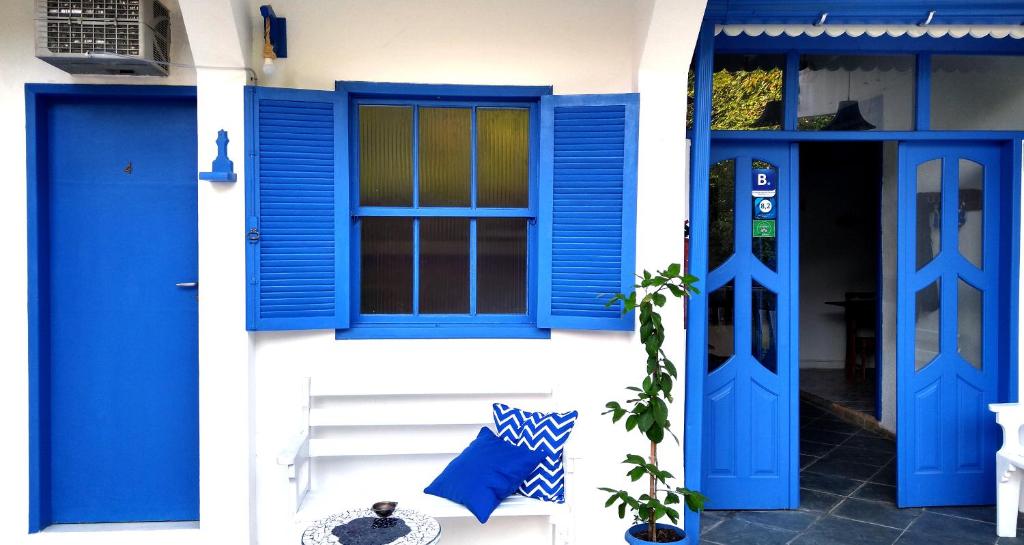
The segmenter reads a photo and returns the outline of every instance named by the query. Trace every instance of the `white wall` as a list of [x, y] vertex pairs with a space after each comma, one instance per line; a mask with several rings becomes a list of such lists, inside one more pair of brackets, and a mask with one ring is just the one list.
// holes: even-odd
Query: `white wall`
[[[289, 19], [289, 59], [278, 60], [278, 73], [260, 83], [273, 86], [332, 89], [337, 79], [427, 83], [553, 85], [555, 93], [642, 92], [638, 265], [652, 268], [680, 261], [687, 186], [685, 144], [685, 79], [704, 2], [603, 0], [484, 2], [460, 0], [426, 3], [393, 0], [372, 2], [275, 1], [276, 14]], [[604, 496], [596, 486], [627, 486], [620, 462], [628, 451], [643, 453], [643, 443], [600, 415], [605, 401], [623, 398], [623, 388], [643, 376], [643, 354], [634, 334], [554, 331], [551, 340], [491, 340], [335, 341], [332, 332], [276, 333], [254, 334], [257, 463], [261, 543], [284, 542], [288, 525], [281, 520], [280, 471], [273, 459], [298, 426], [296, 394], [301, 376], [333, 375], [349, 381], [381, 380], [382, 372], [436, 383], [453, 381], [483, 384], [531, 373], [545, 374], [555, 383], [555, 398], [547, 405], [561, 410], [578, 409], [581, 415], [570, 443], [574, 453], [583, 457], [572, 494], [577, 544], [617, 541], [628, 524], [603, 507]], [[550, 538], [538, 522], [477, 524], [446, 522], [445, 543], [546, 544]], [[331, 461], [316, 467], [324, 477], [313, 486], [344, 486], [340, 476], [375, 470], [372, 466], [345, 467]], [[679, 306], [665, 321], [675, 334], [665, 346], [678, 363], [685, 357]], [[682, 477], [682, 450], [667, 442], [662, 460], [667, 468]], [[682, 433], [683, 400], [681, 394], [672, 410], [677, 433]], [[409, 476], [425, 485], [434, 477], [435, 472]], [[260, 61], [261, 44], [254, 39], [252, 64]]]
[[882, 359], [882, 382], [878, 386], [882, 391], [882, 426], [891, 431], [896, 432], [896, 350], [897, 328], [896, 316], [898, 280], [896, 267], [898, 259], [897, 245], [898, 211], [897, 207], [899, 175], [898, 142], [885, 142], [883, 150], [884, 157], [881, 213], [882, 235], [882, 309], [883, 315], [881, 335]]
[[[4, 437], [5, 447], [0, 450], [0, 466], [9, 468], [0, 497], [0, 543], [26, 543], [28, 515], [28, 395], [27, 354], [26, 169], [25, 104], [24, 87], [25, 83], [87, 83], [195, 85], [195, 73], [193, 69], [173, 67], [169, 77], [89, 76], [72, 76], [35, 58], [35, 9], [33, 1], [4, 2], [3, 16], [0, 21], [0, 162], [3, 166], [5, 183], [0, 201], [0, 227], [3, 233], [5, 265], [0, 271], [0, 320], [6, 365], [0, 383], [0, 436]], [[177, 2], [167, 2], [172, 14], [172, 58], [177, 62], [192, 63], [192, 54]], [[62, 536], [37, 534], [31, 542], [78, 543], [124, 543], [126, 536], [67, 534]], [[181, 543], [181, 533], [152, 533], [152, 543]]]
[[876, 292], [878, 260], [877, 250], [878, 224], [876, 215], [862, 212], [877, 209], [879, 179], [866, 172], [860, 177], [855, 174], [862, 165], [875, 163], [876, 158], [859, 157], [873, 149], [871, 145], [848, 143], [834, 146], [809, 143], [801, 145], [800, 184], [800, 368], [805, 369], [843, 369], [845, 360], [846, 325], [842, 308], [824, 304], [828, 301], [843, 301], [846, 292]]

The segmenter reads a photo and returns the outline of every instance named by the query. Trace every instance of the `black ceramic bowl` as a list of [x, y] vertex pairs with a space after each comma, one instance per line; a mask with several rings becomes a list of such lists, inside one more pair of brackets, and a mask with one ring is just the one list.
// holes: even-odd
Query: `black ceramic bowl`
[[377, 516], [383, 518], [390, 517], [394, 512], [397, 506], [397, 502], [391, 501], [383, 501], [373, 504], [371, 509]]

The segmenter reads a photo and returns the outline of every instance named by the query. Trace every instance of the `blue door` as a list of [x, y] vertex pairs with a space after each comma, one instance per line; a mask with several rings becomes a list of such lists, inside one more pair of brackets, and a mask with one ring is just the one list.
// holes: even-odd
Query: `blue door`
[[789, 144], [713, 144], [709, 188], [708, 275], [705, 285], [708, 300], [707, 354], [704, 385], [702, 487], [712, 509], [785, 509], [798, 507], [797, 438], [797, 377], [796, 362], [795, 313], [790, 301], [795, 300], [795, 239], [797, 187], [795, 171], [796, 148]]
[[41, 449], [43, 472], [43, 521], [55, 523], [198, 520], [198, 289], [186, 283], [197, 282], [197, 158], [195, 98], [84, 98], [53, 99], [43, 111], [45, 132], [38, 145], [45, 169], [40, 182], [40, 197], [47, 202], [44, 238], [48, 247], [41, 261], [40, 292], [49, 302], [44, 306], [42, 370], [45, 377], [41, 397], [43, 419]]
[[997, 401], [1000, 370], [999, 342], [1000, 224], [1001, 148], [995, 144], [939, 143], [908, 143], [901, 146], [899, 225], [897, 391], [898, 502], [901, 507], [920, 506], [989, 504], [995, 501], [994, 457], [1000, 435], [986, 404]]

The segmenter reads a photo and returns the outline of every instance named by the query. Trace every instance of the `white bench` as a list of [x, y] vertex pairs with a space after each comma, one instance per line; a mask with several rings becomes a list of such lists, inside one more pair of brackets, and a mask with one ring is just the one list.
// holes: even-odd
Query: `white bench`
[[[286, 466], [289, 482], [294, 488], [295, 525], [300, 527], [344, 509], [371, 505], [374, 501], [395, 500], [403, 507], [411, 508], [437, 518], [465, 518], [474, 516], [462, 505], [421, 492], [437, 474], [417, 475], [413, 478], [391, 477], [387, 472], [373, 473], [381, 460], [401, 463], [404, 459], [427, 458], [439, 464], [437, 472], [467, 446], [484, 425], [494, 429], [490, 403], [511, 398], [530, 398], [531, 402], [549, 401], [552, 393], [550, 387], [518, 386], [506, 383], [487, 387], [413, 385], [395, 386], [383, 381], [373, 384], [352, 385], [340, 380], [307, 379], [303, 381], [302, 424], [298, 433], [277, 458], [277, 464]], [[559, 504], [513, 495], [499, 506], [491, 517], [546, 517], [552, 528], [553, 544], [569, 543], [569, 504]], [[317, 475], [319, 463], [342, 464], [371, 475], [372, 486], [320, 486]], [[571, 492], [576, 459], [564, 455], [567, 494]], [[373, 440], [353, 440], [345, 436], [347, 432], [372, 433]], [[344, 407], [346, 402], [361, 403], [360, 408]]]
[[997, 535], [1001, 537], [1016, 537], [1020, 496], [1024, 465], [1024, 445], [1021, 434], [1024, 423], [1024, 407], [1017, 403], [989, 404], [990, 410], [996, 414], [996, 422], [1003, 428], [1003, 444], [996, 454]]

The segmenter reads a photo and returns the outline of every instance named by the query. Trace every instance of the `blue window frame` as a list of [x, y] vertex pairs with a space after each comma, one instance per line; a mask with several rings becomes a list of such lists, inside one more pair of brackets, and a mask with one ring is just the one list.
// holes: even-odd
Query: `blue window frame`
[[[336, 333], [338, 339], [365, 338], [448, 338], [487, 337], [549, 338], [549, 330], [537, 328], [537, 313], [539, 114], [539, 95], [550, 93], [550, 88], [499, 88], [483, 87], [376, 84], [338, 84], [349, 92], [349, 149], [351, 220], [351, 327]], [[478, 130], [481, 116], [500, 111], [522, 112], [527, 119], [527, 199], [508, 206], [484, 202], [480, 197]], [[502, 307], [480, 302], [488, 291], [486, 271], [481, 273], [481, 247], [487, 254], [484, 237], [503, 221], [518, 230], [515, 220], [522, 220], [526, 240], [517, 239], [511, 244], [525, 244], [525, 269], [518, 304]], [[369, 118], [374, 108], [387, 108], [402, 117], [398, 155], [409, 155], [395, 159], [393, 152], [388, 160], [406, 163], [400, 166], [403, 188], [396, 200], [394, 187], [390, 187], [389, 198], [369, 199], [361, 178], [361, 169], [391, 169], [363, 156], [361, 126], [361, 115]], [[425, 195], [420, 185], [426, 173], [420, 168], [428, 147], [436, 154], [468, 152], [468, 198], [451, 198], [451, 186]], [[428, 248], [437, 248], [439, 241], [449, 251], [455, 244], [468, 251], [454, 259], [465, 259], [466, 276], [451, 281], [465, 284], [465, 300], [459, 290], [438, 285], [438, 276], [424, 271]], [[449, 141], [440, 144], [421, 141], [423, 115], [445, 110], [462, 120], [456, 130], [468, 128], [468, 150]], [[401, 244], [401, 272], [396, 272], [395, 259], [363, 261], [363, 253], [391, 243]], [[458, 236], [431, 243], [430, 234], [438, 229], [449, 231], [441, 237]], [[381, 283], [384, 290], [401, 300], [381, 304]], [[387, 241], [372, 236], [390, 229]], [[429, 200], [439, 192], [447, 192], [447, 198]], [[385, 276], [384, 282], [367, 275]]]

